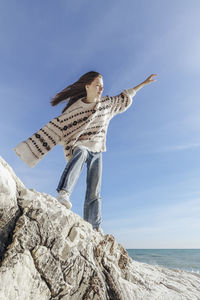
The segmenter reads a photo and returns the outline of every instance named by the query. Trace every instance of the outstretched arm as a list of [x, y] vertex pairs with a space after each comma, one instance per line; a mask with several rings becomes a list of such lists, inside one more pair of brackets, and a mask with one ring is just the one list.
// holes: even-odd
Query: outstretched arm
[[[20, 142], [14, 149], [14, 150], [19, 157], [31, 168], [35, 166], [51, 149], [61, 142], [62, 137], [63, 133], [63, 126], [59, 117], [56, 117], [49, 122], [36, 132], [30, 137], [24, 141]], [[63, 115], [60, 117], [63, 118]]]
[[157, 80], [152, 77], [157, 76], [157, 74], [152, 74], [148, 77], [147, 78], [147, 79], [138, 85], [133, 88], [127, 89], [127, 93], [128, 92], [130, 96], [134, 96], [135, 95], [135, 91], [136, 92], [146, 85], [151, 83], [152, 82], [156, 81]]
[[107, 97], [107, 101], [109, 100], [111, 103], [111, 114], [113, 118], [116, 114], [121, 113], [127, 110], [128, 108], [132, 103], [132, 98], [135, 96], [136, 92], [144, 86], [154, 81], [156, 81], [153, 77], [157, 75], [158, 74], [151, 74], [145, 81], [138, 85], [133, 88], [124, 90], [123, 92], [116, 96], [112, 97]]

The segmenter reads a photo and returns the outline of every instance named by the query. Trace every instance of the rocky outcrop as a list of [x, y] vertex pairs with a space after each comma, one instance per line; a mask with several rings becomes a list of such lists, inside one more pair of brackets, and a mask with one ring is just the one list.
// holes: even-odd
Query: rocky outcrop
[[200, 299], [200, 278], [198, 274], [177, 270], [168, 269], [136, 262], [131, 259], [124, 248], [116, 242], [115, 238], [109, 234], [103, 235], [93, 230], [91, 225], [83, 220], [80, 216], [60, 205], [56, 199], [48, 194], [42, 193], [26, 188], [5, 161], [1, 157], [0, 162], [0, 250], [1, 257], [0, 274], [0, 300], [41, 300], [48, 299], [79, 300], [84, 299], [105, 300], [109, 299], [118, 300], [132, 300], [136, 299], [147, 300], [163, 300], [182, 299], [194, 300]]

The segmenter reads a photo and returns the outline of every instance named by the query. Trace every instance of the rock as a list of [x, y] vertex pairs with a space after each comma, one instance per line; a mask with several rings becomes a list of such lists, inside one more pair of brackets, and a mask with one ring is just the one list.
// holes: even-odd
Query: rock
[[15, 222], [21, 213], [20, 209], [17, 203], [18, 191], [26, 188], [21, 181], [17, 177], [9, 165], [0, 157], [0, 257], [1, 257], [7, 245], [12, 237], [12, 232], [15, 226]]
[[93, 230], [92, 226], [78, 215], [67, 209], [51, 196], [25, 187], [5, 161], [1, 157], [0, 162], [0, 206], [1, 210], [0, 231], [1, 253], [0, 278], [0, 300], [44, 300], [48, 299], [79, 300], [83, 299], [105, 300], [109, 299], [118, 300], [156, 300], [186, 299], [191, 300], [200, 299], [200, 275], [193, 273], [144, 264], [133, 261], [122, 246], [116, 242], [115, 238], [109, 234], [104, 235]]

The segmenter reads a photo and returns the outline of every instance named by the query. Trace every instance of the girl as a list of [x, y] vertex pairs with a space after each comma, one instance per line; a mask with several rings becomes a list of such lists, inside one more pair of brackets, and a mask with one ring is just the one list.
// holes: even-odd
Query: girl
[[62, 144], [65, 156], [68, 162], [61, 177], [57, 188], [58, 196], [58, 201], [68, 209], [71, 208], [70, 196], [85, 162], [87, 163], [87, 185], [84, 206], [83, 216], [85, 220], [92, 224], [93, 228], [102, 233], [100, 226], [101, 222], [101, 198], [100, 194], [102, 174], [102, 152], [106, 152], [106, 134], [110, 120], [116, 115], [125, 111], [132, 103], [132, 98], [140, 88], [154, 81], [155, 74], [150, 75], [145, 81], [131, 89], [125, 90], [117, 96], [111, 97], [107, 96], [101, 97], [103, 90], [103, 78], [101, 74], [97, 72], [91, 71], [80, 77], [78, 81], [68, 86], [54, 97], [51, 101], [51, 105], [54, 106], [63, 101], [68, 101], [60, 116], [53, 119], [29, 138], [21, 143], [14, 149], [16, 153], [28, 166], [33, 167], [57, 144]]

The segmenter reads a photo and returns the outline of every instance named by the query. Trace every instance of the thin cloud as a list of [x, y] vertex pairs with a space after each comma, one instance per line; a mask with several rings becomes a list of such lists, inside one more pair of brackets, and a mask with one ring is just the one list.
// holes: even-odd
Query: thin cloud
[[140, 211], [135, 212], [133, 216], [125, 218], [104, 220], [105, 232], [112, 232], [121, 243], [127, 248], [197, 248], [200, 246], [199, 242], [196, 238], [199, 231], [200, 225], [199, 215], [200, 211], [200, 204], [199, 197], [179, 203], [175, 203], [170, 205], [163, 205], [158, 208], [149, 208], [148, 210], [143, 207]]
[[200, 143], [192, 143], [190, 144], [186, 144], [174, 145], [165, 147], [158, 149], [157, 153], [158, 152], [160, 153], [165, 152], [175, 152], [180, 151], [189, 150], [197, 148], [200, 148]]
[[177, 145], [165, 146], [158, 148], [157, 146], [154, 148], [151, 147], [153, 146], [148, 146], [148, 147], [144, 145], [140, 147], [139, 146], [135, 147], [134, 146], [124, 150], [120, 151], [119, 150], [115, 152], [116, 151], [112, 150], [112, 158], [123, 157], [127, 156], [126, 157], [142, 155], [155, 154], [162, 154], [176, 152], [191, 150], [200, 148], [200, 143], [192, 143], [190, 144], [181, 144]]

